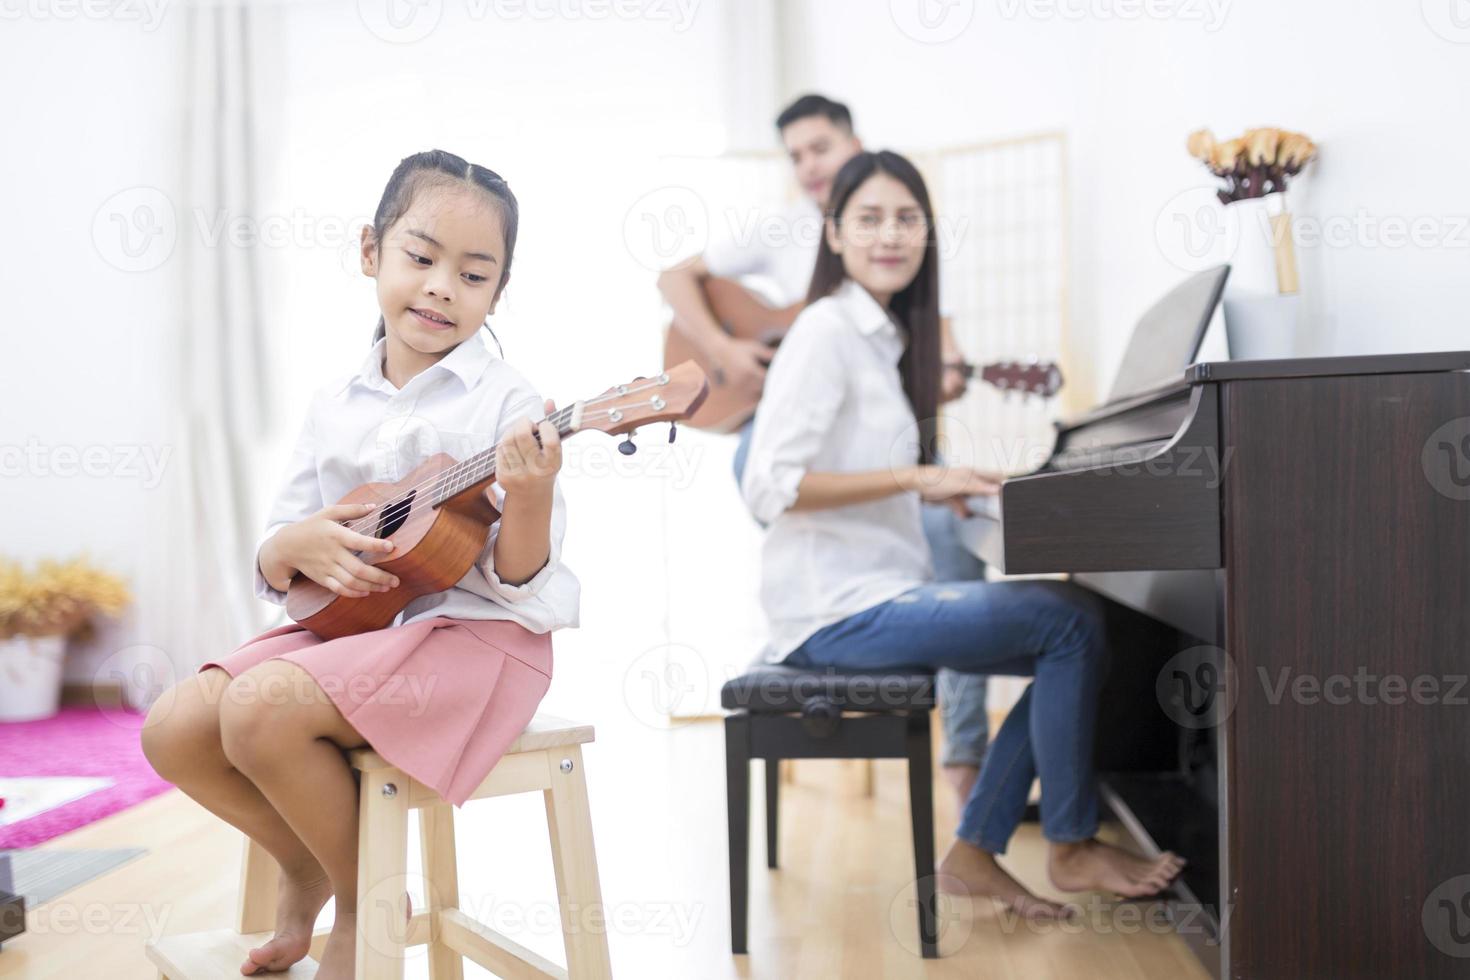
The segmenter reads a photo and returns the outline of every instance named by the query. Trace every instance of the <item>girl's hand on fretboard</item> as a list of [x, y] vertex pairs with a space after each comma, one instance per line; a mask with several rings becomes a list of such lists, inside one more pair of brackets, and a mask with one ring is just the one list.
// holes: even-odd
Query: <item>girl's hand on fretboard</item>
[[[538, 495], [550, 498], [556, 475], [562, 464], [561, 440], [555, 424], [548, 420], [543, 420], [534, 426], [530, 419], [522, 419], [515, 423], [496, 448], [495, 478], [507, 495], [518, 493], [529, 496]], [[549, 417], [555, 410], [554, 401], [546, 400], [546, 412]]]

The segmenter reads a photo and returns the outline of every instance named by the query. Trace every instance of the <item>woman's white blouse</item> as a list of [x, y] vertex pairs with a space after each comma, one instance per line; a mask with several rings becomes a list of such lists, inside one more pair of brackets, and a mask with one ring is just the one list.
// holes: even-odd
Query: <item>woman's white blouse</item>
[[765, 659], [779, 662], [820, 629], [933, 579], [932, 557], [922, 528], [921, 503], [916, 493], [901, 492], [869, 502], [819, 510], [790, 511], [805, 472], [860, 472], [912, 466], [920, 460], [916, 418], [901, 385], [898, 363], [907, 342], [903, 331], [863, 287], [848, 279], [830, 295], [805, 308], [783, 340], [769, 368], [755, 422], [740, 491], [754, 517], [768, 525], [762, 551], [761, 601], [772, 633]]
[[[284, 606], [287, 595], [265, 582], [258, 563], [259, 546], [283, 526], [304, 520], [365, 482], [397, 482], [434, 453], [447, 452], [459, 461], [497, 444], [511, 425], [521, 418], [544, 419], [544, 400], [514, 368], [488, 350], [478, 332], [398, 389], [381, 373], [387, 340], [380, 338], [357, 371], [317, 389], [286, 471], [284, 483], [269, 512], [265, 531], [257, 543], [254, 575], [256, 596]], [[416, 598], [395, 618], [394, 625], [437, 616], [479, 620], [510, 619], [537, 633], [579, 625], [580, 584], [571, 570], [559, 561], [566, 522], [565, 505], [559, 484], [554, 489], [549, 562], [527, 582], [513, 587], [500, 580], [492, 564], [501, 522], [492, 525], [486, 546], [473, 567], [452, 588]], [[505, 494], [498, 484], [492, 484], [496, 502], [503, 505]]]

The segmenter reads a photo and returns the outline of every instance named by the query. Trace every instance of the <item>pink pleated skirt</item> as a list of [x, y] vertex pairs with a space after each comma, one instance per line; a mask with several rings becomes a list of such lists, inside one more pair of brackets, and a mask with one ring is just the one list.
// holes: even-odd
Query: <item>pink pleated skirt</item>
[[462, 806], [533, 717], [550, 684], [552, 672], [551, 633], [536, 634], [513, 622], [436, 617], [326, 641], [295, 623], [269, 630], [198, 670], [219, 666], [233, 677], [269, 659], [285, 659], [308, 672], [365, 741], [387, 761], [433, 789], [455, 806]]

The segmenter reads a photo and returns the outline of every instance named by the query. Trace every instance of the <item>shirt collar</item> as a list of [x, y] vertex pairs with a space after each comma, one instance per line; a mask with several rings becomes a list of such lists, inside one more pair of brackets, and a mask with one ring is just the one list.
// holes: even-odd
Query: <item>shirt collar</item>
[[859, 332], [868, 337], [880, 332], [887, 335], [899, 335], [898, 327], [889, 311], [879, 304], [868, 291], [853, 279], [847, 277], [833, 294]]
[[[484, 343], [481, 334], [477, 331], [424, 371], [446, 370], [459, 378], [467, 390], [472, 389], [484, 374], [485, 369], [494, 358]], [[386, 337], [378, 339], [356, 372], [347, 378], [335, 392], [340, 393], [356, 381], [373, 389], [389, 384], [382, 371], [386, 345]]]

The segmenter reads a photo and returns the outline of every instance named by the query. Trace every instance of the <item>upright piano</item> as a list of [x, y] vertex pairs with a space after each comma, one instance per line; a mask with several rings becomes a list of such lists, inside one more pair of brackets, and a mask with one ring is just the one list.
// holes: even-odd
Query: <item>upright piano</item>
[[992, 512], [963, 522], [967, 547], [1005, 574], [1064, 573], [1105, 600], [1113, 652], [1097, 740], [1104, 801], [1144, 848], [1173, 849], [1191, 861], [1168, 901], [1178, 930], [1215, 975], [1246, 980], [1369, 980], [1470, 977], [1470, 686], [1470, 351], [1194, 364], [1173, 382], [1121, 399], [1059, 426], [1053, 454], [1039, 470], [1005, 481]]

